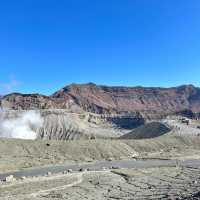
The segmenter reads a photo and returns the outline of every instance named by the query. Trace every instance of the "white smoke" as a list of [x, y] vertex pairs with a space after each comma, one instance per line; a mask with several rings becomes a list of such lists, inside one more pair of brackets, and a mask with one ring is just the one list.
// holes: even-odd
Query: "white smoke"
[[37, 137], [37, 129], [41, 127], [43, 123], [43, 121], [40, 114], [34, 111], [29, 111], [23, 113], [19, 116], [15, 118], [10, 119], [2, 118], [0, 122], [0, 137], [12, 138], [27, 139], [36, 139]]

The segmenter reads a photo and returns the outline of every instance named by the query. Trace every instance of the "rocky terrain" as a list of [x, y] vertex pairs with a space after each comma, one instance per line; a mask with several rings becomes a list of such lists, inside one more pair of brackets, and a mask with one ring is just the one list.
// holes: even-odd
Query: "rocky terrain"
[[[171, 88], [116, 87], [100, 86], [91, 83], [81, 85], [75, 84], [69, 85], [49, 96], [37, 94], [23, 94], [15, 93], [6, 95], [0, 98], [0, 133], [12, 132], [10, 139], [0, 137], [0, 177], [7, 177], [0, 182], [0, 200], [23, 200], [33, 199], [37, 200], [52, 199], [68, 199], [72, 200], [89, 199], [103, 199], [107, 200], [116, 199], [130, 200], [135, 199], [199, 199], [200, 183], [199, 171], [200, 147], [200, 121], [198, 120], [200, 111], [200, 89], [190, 85]], [[35, 134], [34, 140], [12, 139], [13, 135], [22, 133], [27, 134]], [[82, 166], [95, 166], [92, 170]], [[35, 173], [37, 177], [26, 175]], [[14, 177], [19, 173], [24, 177]], [[191, 165], [182, 165], [189, 162]], [[127, 162], [132, 164], [128, 166]], [[141, 165], [144, 162], [148, 164]], [[171, 165], [165, 163], [173, 163]]]
[[195, 167], [189, 166], [191, 167], [175, 166], [167, 166], [150, 168], [116, 169], [106, 169], [99, 171], [88, 171], [71, 173], [55, 174], [56, 175], [49, 174], [44, 177], [38, 177], [28, 178], [24, 177], [20, 179], [16, 179], [10, 176], [7, 182], [0, 182], [0, 198], [3, 200], [12, 200], [19, 199], [17, 200], [31, 199], [39, 200], [50, 199], [67, 199], [71, 200], [90, 199], [90, 200], [95, 199], [104, 200], [119, 199], [129, 200], [134, 199], [138, 200], [145, 199], [147, 200], [152, 199], [163, 199], [167, 200], [180, 199], [190, 199], [192, 200], [199, 199], [200, 195], [198, 191], [200, 190], [199, 184], [200, 182], [200, 170], [199, 166]]
[[[76, 200], [85, 199], [103, 199], [107, 200], [116, 199], [126, 199], [124, 200], [139, 199], [199, 199], [200, 183], [199, 170], [199, 160], [195, 165], [189, 160], [190, 166], [181, 165], [182, 161], [189, 159], [199, 159], [200, 145], [200, 140], [198, 136], [187, 137], [171, 135], [164, 135], [158, 138], [141, 140], [93, 140], [59, 141], [33, 141], [10, 139], [0, 139], [0, 152], [1, 156], [0, 163], [0, 173], [34, 167], [33, 169], [41, 170], [45, 169], [44, 165], [55, 168], [62, 164], [80, 166], [84, 163], [90, 165], [93, 163], [98, 167], [98, 162], [94, 161], [105, 159], [112, 164], [112, 159], [115, 163], [119, 159], [123, 163], [125, 159], [133, 160], [137, 164], [142, 160], [147, 163], [158, 160], [161, 164], [164, 158], [163, 166], [148, 167], [148, 165], [137, 167], [118, 169], [111, 169], [107, 168], [100, 170], [85, 171], [77, 172], [72, 170], [62, 173], [52, 174], [47, 171], [45, 176], [17, 178], [13, 176], [6, 177], [6, 181], [0, 182], [0, 199], [5, 200], [23, 200], [32, 199], [37, 200], [52, 199], [72, 199]], [[168, 161], [166, 159], [176, 159], [175, 165], [171, 166], [167, 166]], [[21, 170], [22, 173], [26, 170]]]
[[50, 96], [46, 96], [38, 94], [23, 94], [15, 93], [4, 96], [1, 100], [1, 107], [5, 109], [23, 110], [40, 109], [66, 109], [76, 113], [83, 111], [100, 114], [128, 114], [128, 115], [139, 112], [146, 117], [153, 118], [161, 117], [161, 116], [189, 110], [194, 113], [200, 113], [200, 89], [191, 85], [169, 88], [155, 88], [133, 87], [119, 87], [99, 86], [92, 83], [88, 84], [72, 84], [61, 89]]
[[138, 169], [109, 170], [96, 172], [85, 172], [44, 177], [30, 179], [26, 179], [10, 183], [4, 184], [0, 187], [0, 198], [3, 200], [16, 200], [14, 199], [22, 200], [26, 199], [27, 200], [51, 200], [56, 199], [83, 200], [87, 199], [108, 200], [118, 199], [125, 200], [129, 200], [133, 199], [138, 200], [162, 199], [169, 200], [178, 199], [182, 200], [189, 199], [194, 200], [199, 198], [199, 193], [200, 169], [185, 168], [177, 167], [162, 167], [160, 168]]
[[34, 110], [40, 113], [44, 121], [43, 126], [37, 130], [37, 137], [47, 139], [60, 139], [64, 140], [85, 138], [86, 139], [119, 137], [144, 124], [152, 120], [159, 120], [165, 118], [170, 115], [178, 114], [184, 116], [195, 118], [199, 118], [200, 106], [200, 89], [190, 85], [171, 88], [155, 88], [133, 87], [117, 87], [99, 86], [92, 83], [87, 84], [72, 84], [61, 89], [50, 96], [46, 96], [38, 94], [26, 94], [14, 93], [3, 96], [0, 100], [1, 111], [3, 110], [5, 116], [9, 119], [17, 116], [26, 111]]

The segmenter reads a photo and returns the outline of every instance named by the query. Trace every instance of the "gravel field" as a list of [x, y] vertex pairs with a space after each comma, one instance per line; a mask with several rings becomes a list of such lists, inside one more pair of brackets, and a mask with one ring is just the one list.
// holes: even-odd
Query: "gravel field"
[[123, 169], [94, 172], [86, 172], [52, 176], [21, 180], [10, 183], [2, 184], [0, 188], [0, 199], [5, 200], [44, 200], [48, 199], [53, 200], [58, 199], [62, 200], [66, 199], [73, 200], [107, 200], [120, 199], [124, 200], [143, 199], [185, 199], [199, 199], [200, 183], [200, 168], [161, 167], [159, 168], [137, 169]]

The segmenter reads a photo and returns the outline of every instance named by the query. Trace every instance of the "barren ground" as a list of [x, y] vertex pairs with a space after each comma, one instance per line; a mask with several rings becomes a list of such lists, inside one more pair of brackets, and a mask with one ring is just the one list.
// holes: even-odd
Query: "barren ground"
[[[148, 168], [116, 169], [109, 169], [98, 171], [92, 171], [76, 172], [64, 174], [50, 174], [46, 176], [32, 177], [14, 180], [10, 182], [0, 182], [0, 200], [43, 200], [47, 199], [54, 200], [79, 200], [83, 199], [92, 200], [109, 200], [122, 199], [126, 200], [141, 199], [200, 199], [200, 167], [196, 165], [184, 166], [179, 164], [176, 166], [168, 166]], [[176, 159], [174, 160], [200, 159], [200, 137], [192, 135], [181, 135], [177, 136], [172, 132], [157, 138], [140, 140], [99, 140], [56, 141], [48, 141], [40, 140], [36, 141], [9, 139], [0, 139], [0, 173], [8, 172], [18, 170], [50, 167], [58, 165], [85, 164], [101, 160], [127, 160], [136, 159], [136, 161], [142, 159], [158, 159], [162, 164], [162, 159]]]
[[110, 159], [115, 160], [126, 159], [134, 157], [139, 158], [158, 158], [171, 159], [200, 158], [200, 137], [196, 136], [191, 137], [170, 135], [165, 135], [160, 138], [140, 140], [88, 140], [66, 141], [44, 141], [40, 140], [36, 141], [27, 140], [5, 139], [0, 139], [0, 173], [32, 167], [60, 164], [68, 164], [88, 162], [99, 160], [106, 160]]
[[65, 199], [73, 200], [86, 199], [104, 200], [123, 199], [129, 200], [134, 199], [195, 199], [195, 196], [199, 196], [198, 192], [200, 191], [200, 169], [194, 168], [168, 167], [163, 167], [159, 168], [139, 169], [123, 169], [110, 171], [90, 172], [85, 172], [62, 175], [57, 175], [46, 177], [41, 177], [16, 181], [13, 183], [2, 184], [0, 188], [0, 199], [5, 200], [28, 200]]

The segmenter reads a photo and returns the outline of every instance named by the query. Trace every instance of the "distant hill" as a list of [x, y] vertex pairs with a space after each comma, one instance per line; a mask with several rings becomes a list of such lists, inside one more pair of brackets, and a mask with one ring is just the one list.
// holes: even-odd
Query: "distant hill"
[[131, 132], [120, 137], [120, 139], [138, 139], [153, 138], [158, 137], [167, 133], [170, 131], [171, 131], [171, 129], [163, 124], [158, 122], [153, 122], [141, 126], [132, 131]]
[[73, 112], [81, 112], [85, 111], [100, 114], [113, 114], [132, 115], [139, 114], [148, 119], [157, 118], [170, 114], [179, 113], [183, 111], [188, 110], [194, 113], [200, 113], [200, 88], [190, 85], [185, 85], [177, 87], [168, 88], [136, 87], [119, 87], [101, 86], [91, 83], [86, 84], [72, 84], [67, 86], [56, 92], [50, 96], [47, 96], [39, 94], [25, 94], [15, 93], [4, 96], [0, 101], [1, 107], [17, 110], [42, 109], [67, 109]]

